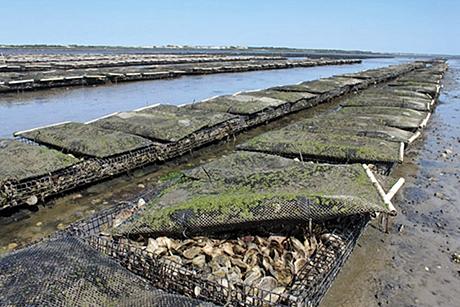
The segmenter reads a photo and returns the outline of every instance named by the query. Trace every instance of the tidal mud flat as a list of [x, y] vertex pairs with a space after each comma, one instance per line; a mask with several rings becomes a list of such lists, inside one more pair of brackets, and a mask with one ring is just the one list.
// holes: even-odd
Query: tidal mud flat
[[460, 266], [458, 258], [460, 251], [460, 209], [459, 205], [460, 161], [460, 66], [459, 60], [448, 60], [449, 68], [445, 75], [438, 105], [427, 128], [426, 133], [408, 152], [404, 163], [394, 175], [404, 174], [406, 183], [394, 204], [400, 209], [389, 234], [382, 236], [381, 231], [372, 226], [367, 228], [357, 245], [353, 254], [323, 301], [323, 306], [456, 306], [460, 300], [458, 288], [460, 280]]

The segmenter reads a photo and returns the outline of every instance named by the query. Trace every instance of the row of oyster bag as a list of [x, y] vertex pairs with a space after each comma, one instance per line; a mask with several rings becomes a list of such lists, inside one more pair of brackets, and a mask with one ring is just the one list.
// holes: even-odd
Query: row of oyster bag
[[298, 161], [267, 154], [240, 151], [182, 173], [180, 179], [149, 201], [145, 208], [114, 230], [115, 235], [133, 235], [137, 234], [160, 235], [193, 235], [247, 228], [275, 222], [291, 222], [321, 221], [360, 213], [389, 212], [388, 207], [382, 200], [361, 164], [344, 165], [322, 164]]

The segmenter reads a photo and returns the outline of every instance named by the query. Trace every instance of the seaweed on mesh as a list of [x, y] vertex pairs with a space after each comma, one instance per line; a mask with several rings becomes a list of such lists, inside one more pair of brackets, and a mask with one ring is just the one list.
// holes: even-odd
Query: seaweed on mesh
[[120, 154], [149, 146], [154, 143], [144, 138], [137, 136], [107, 129], [100, 128], [92, 125], [88, 125], [71, 122], [58, 125], [21, 132], [15, 133], [15, 135], [55, 148], [58, 148], [64, 151], [78, 155], [103, 158]]
[[361, 136], [370, 137], [398, 143], [402, 142], [407, 143], [414, 134], [412, 132], [384, 125], [377, 120], [362, 121], [353, 117], [343, 121], [331, 120], [326, 117], [319, 116], [315, 118], [303, 120], [289, 126], [289, 129], [314, 133], [320, 133], [325, 132], [338, 133], [342, 135]]
[[237, 146], [237, 149], [242, 150], [270, 153], [288, 157], [295, 157], [300, 159], [339, 163], [373, 163], [392, 164], [400, 161], [400, 144], [370, 137], [350, 134], [343, 134], [339, 131], [319, 131], [314, 133], [298, 129], [294, 126], [289, 126], [285, 128], [268, 132], [251, 139], [244, 143]]
[[185, 138], [202, 129], [214, 127], [223, 124], [232, 120], [236, 120], [237, 116], [226, 113], [217, 112], [172, 106], [168, 105], [161, 105], [133, 112], [122, 112], [96, 121], [91, 124], [104, 128], [121, 131], [134, 134], [157, 141], [164, 142], [175, 142]]
[[162, 191], [158, 197], [150, 201], [145, 210], [115, 231], [116, 234], [168, 234], [173, 235], [205, 233], [253, 226], [276, 221], [304, 222], [311, 220], [318, 221], [327, 220], [335, 217], [370, 212], [387, 212], [388, 210], [360, 165], [336, 165], [304, 163], [269, 155], [245, 152], [238, 152], [185, 173], [181, 181]]
[[431, 99], [423, 99], [415, 97], [406, 97], [387, 95], [367, 95], [365, 91], [363, 93], [354, 97], [346, 99], [339, 105], [346, 107], [350, 106], [369, 107], [373, 106], [394, 107], [410, 109], [421, 111], [430, 111], [431, 107]]
[[191, 105], [185, 106], [185, 108], [208, 110], [218, 112], [225, 112], [240, 115], [249, 115], [279, 107], [288, 103], [285, 101], [269, 97], [260, 97], [241, 94], [236, 95], [231, 95], [221, 96], [198, 102]]
[[6, 139], [0, 139], [0, 181], [10, 179], [19, 181], [24, 179], [31, 178], [57, 171], [63, 169], [79, 162], [79, 160], [75, 158], [57, 151], [41, 146], [37, 146], [16, 140]]

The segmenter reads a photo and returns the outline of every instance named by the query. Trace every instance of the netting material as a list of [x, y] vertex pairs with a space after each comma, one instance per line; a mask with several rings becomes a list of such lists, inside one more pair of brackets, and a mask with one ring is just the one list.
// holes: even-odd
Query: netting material
[[237, 146], [237, 149], [241, 150], [262, 152], [275, 154], [287, 157], [324, 162], [347, 163], [377, 163], [391, 165], [400, 161], [400, 144], [363, 136], [359, 136], [351, 134], [342, 134], [341, 131], [324, 131], [313, 133], [300, 129], [296, 129], [296, 126], [289, 126], [285, 128], [265, 133]]
[[342, 166], [305, 163], [270, 155], [246, 152], [238, 152], [187, 172], [180, 182], [161, 192], [157, 198], [151, 200], [145, 210], [114, 231], [118, 234], [168, 234], [179, 235], [186, 233], [190, 235], [214, 231], [224, 231], [279, 221], [304, 222], [311, 220], [318, 221], [360, 213], [378, 212], [388, 212], [388, 208], [383, 202], [361, 166], [357, 165]]
[[[327, 113], [314, 119], [305, 120], [275, 131], [271, 131], [256, 137], [237, 147], [237, 149], [277, 154], [288, 157], [296, 157], [301, 160], [308, 159], [322, 162], [369, 163], [378, 164], [386, 173], [396, 162], [402, 162], [404, 150], [400, 142], [411, 143], [415, 136], [413, 132], [426, 124], [434, 93], [427, 94], [426, 84], [430, 84], [429, 89], [439, 90], [439, 86], [427, 83], [396, 79], [391, 85], [369, 89], [343, 103], [341, 108], [333, 112]], [[332, 81], [326, 79], [286, 87], [285, 90], [307, 91], [307, 84], [315, 85], [320, 88], [322, 83], [326, 89]]]
[[[276, 107], [271, 107], [247, 116], [241, 116], [236, 120], [231, 120], [220, 125], [201, 129], [177, 142], [163, 146], [156, 144], [150, 145], [144, 148], [102, 159], [91, 159], [59, 171], [30, 180], [22, 181], [14, 179], [7, 179], [0, 189], [0, 196], [4, 205], [8, 207], [22, 204], [31, 197], [42, 200], [47, 197], [122, 173], [144, 165], [173, 158], [211, 142], [217, 141], [246, 129], [259, 125], [283, 116], [289, 113], [308, 108], [336, 97], [337, 93], [333, 91], [315, 97], [309, 96], [293, 102], [289, 98], [283, 103]], [[384, 71], [388, 70], [392, 72], [391, 76], [412, 70], [418, 65], [405, 64], [392, 68], [383, 68]], [[352, 79], [353, 88], [349, 86], [342, 87], [342, 90], [348, 91], [371, 83], [364, 82], [356, 86], [356, 81]], [[82, 144], [71, 144], [66, 147], [81, 147]], [[384, 119], [384, 123], [390, 122], [394, 119]], [[187, 108], [194, 108], [193, 104]], [[336, 79], [348, 79], [339, 77]]]
[[2, 289], [0, 296], [0, 305], [27, 306], [115, 306], [124, 305], [135, 306], [137, 300], [149, 301], [157, 304], [165, 302], [167, 306], [178, 306], [174, 303], [178, 303], [184, 306], [196, 306], [200, 302], [175, 295], [171, 295], [153, 288], [148, 282], [129, 272], [112, 260], [102, 255], [79, 239], [68, 237], [55, 240], [45, 241], [12, 253], [0, 258], [0, 285]]
[[111, 130], [98, 128], [94, 126], [77, 123], [66, 123], [60, 125], [42, 128], [19, 133], [15, 135], [34, 141], [38, 143], [48, 145], [72, 153], [91, 157], [104, 158], [143, 148], [152, 145], [152, 141], [133, 135]]
[[268, 89], [266, 90], [261, 90], [257, 91], [245, 92], [243, 93], [244, 95], [260, 97], [270, 97], [270, 98], [283, 100], [291, 103], [295, 103], [303, 99], [309, 100], [317, 97], [317, 95], [309, 93], [303, 92], [294, 92], [278, 91], [274, 89]]
[[271, 108], [275, 108], [287, 103], [286, 101], [269, 97], [265, 97], [251, 96], [242, 94], [233, 95], [221, 96], [200, 102], [195, 103], [190, 106], [194, 109], [200, 109], [213, 111], [218, 112], [227, 112], [233, 114], [248, 115], [263, 111]]
[[245, 128], [242, 122], [238, 120], [237, 122], [232, 121], [223, 125], [202, 129], [177, 142], [170, 144], [156, 144], [137, 150], [112, 157], [102, 159], [90, 158], [69, 167], [29, 180], [19, 180], [8, 178], [3, 182], [0, 188], [0, 194], [2, 203], [6, 206], [13, 206], [23, 204], [29, 197], [34, 196], [42, 200], [49, 196], [61, 193], [93, 182], [112, 177], [125, 172], [151, 163], [164, 161], [188, 153], [192, 150], [213, 142], [226, 138], [234, 132]]
[[384, 114], [354, 114], [352, 113], [346, 114], [346, 112], [338, 112], [325, 115], [324, 118], [328, 120], [344, 121], [353, 120], [351, 121], [369, 122], [369, 121], [383, 125], [393, 127], [400, 129], [411, 131], [415, 131], [420, 128], [421, 120], [405, 116], [395, 116]]
[[398, 143], [402, 142], [407, 143], [414, 134], [414, 133], [393, 127], [386, 126], [377, 121], [364, 121], [356, 120], [352, 117], [345, 121], [336, 121], [328, 119], [325, 117], [319, 117], [315, 119], [306, 119], [296, 123], [291, 126], [294, 130], [299, 130], [314, 133], [320, 133], [326, 131], [334, 133], [338, 133], [346, 135], [365, 136], [382, 139], [387, 141], [398, 142]]
[[236, 306], [260, 306], [299, 305], [316, 306], [327, 290], [341, 266], [351, 252], [361, 232], [368, 221], [367, 216], [356, 216], [351, 219], [324, 225], [335, 239], [331, 241], [325, 241], [307, 263], [300, 273], [295, 277], [291, 286], [282, 293], [278, 293], [243, 284], [233, 284], [234, 287], [229, 288], [228, 283], [223, 280], [217, 282], [206, 279], [199, 270], [170, 261], [163, 261], [147, 250], [124, 243], [111, 241], [103, 238], [89, 238], [90, 244], [102, 252], [110, 255], [119, 261], [131, 271], [146, 277], [156, 286], [176, 291], [193, 297], [197, 296], [215, 303]]
[[40, 146], [35, 146], [14, 140], [6, 139], [0, 139], [0, 181], [12, 178], [19, 180], [26, 179], [32, 177], [36, 177], [66, 168], [78, 162], [78, 160], [72, 157], [50, 149]]
[[[130, 63], [129, 67], [117, 67], [120, 66], [126, 66], [126, 62], [120, 62], [116, 63], [115, 67], [106, 67], [114, 64], [96, 65], [97, 74], [88, 73], [84, 68], [94, 66], [94, 64], [83, 64], [75, 65], [75, 63], [53, 63], [53, 71], [56, 67], [61, 68], [50, 75], [49, 71], [45, 73], [37, 72], [38, 67], [34, 66], [26, 68], [21, 67], [21, 69], [31, 70], [24, 73], [20, 72], [3, 73], [4, 84], [0, 84], [0, 92], [32, 90], [75, 85], [90, 85], [105, 84], [109, 82], [120, 82], [127, 81], [148, 80], [178, 77], [184, 75], [237, 72], [271, 69], [282, 69], [298, 67], [308, 67], [326, 65], [337, 65], [358, 63], [362, 60], [288, 60], [274, 57], [276, 58], [262, 58], [262, 61], [257, 58], [240, 60], [236, 58], [229, 62], [228, 61], [218, 62], [214, 59], [211, 63], [203, 63], [192, 61], [180, 61], [171, 65], [163, 65], [155, 67], [131, 67], [136, 63]], [[8, 66], [4, 69], [13, 71], [18, 68], [14, 66]], [[142, 60], [139, 64], [145, 64]]]
[[367, 106], [365, 107], [345, 107], [339, 110], [338, 114], [368, 115], [376, 114], [381, 115], [392, 116], [393, 118], [397, 118], [401, 121], [404, 121], [406, 118], [420, 121], [421, 123], [428, 113], [400, 107], [373, 106]]
[[126, 112], [118, 113], [112, 116], [95, 121], [91, 125], [96, 125], [103, 128], [121, 131], [138, 135], [151, 139], [166, 142], [176, 142], [192, 135], [198, 131], [227, 123], [230, 125], [234, 122], [240, 120], [237, 116], [226, 113], [208, 112], [201, 110], [195, 110], [188, 108], [182, 108], [170, 105], [161, 105], [134, 112]]
[[[220, 304], [245, 305], [268, 305], [280, 302], [286, 304], [316, 305], [324, 294], [343, 263], [351, 252], [361, 231], [367, 222], [367, 218], [361, 216], [342, 224], [329, 226], [341, 240], [330, 242], [322, 251], [318, 251], [310, 261], [288, 292], [282, 295], [266, 293], [258, 289], [248, 287], [246, 291], [241, 292], [232, 290], [218, 283], [211, 283], [202, 279], [193, 272], [184, 267], [158, 262], [144, 250], [128, 246], [122, 242], [112, 242], [105, 239], [90, 236], [86, 236], [87, 240], [100, 251], [109, 254], [131, 271], [145, 277], [157, 286], [194, 296], [196, 295], [194, 290], [198, 284], [201, 290], [198, 296]], [[107, 303], [105, 290], [124, 289], [125, 282], [118, 283], [112, 287], [105, 287], [99, 288], [100, 264], [94, 265], [95, 257], [91, 257], [92, 261], [91, 269], [85, 271], [79, 282], [75, 283], [72, 291], [64, 291], [64, 299], [69, 303], [75, 306], [75, 295], [84, 295], [83, 303], [90, 297], [93, 303], [95, 297], [102, 302]], [[142, 305], [149, 303], [170, 306], [193, 306], [198, 302], [175, 295], [161, 294], [152, 297], [153, 290], [145, 294], [135, 295], [136, 289], [129, 298], [123, 297], [111, 297], [111, 302], [115, 299], [115, 304]], [[229, 169], [235, 169], [237, 175], [244, 177], [245, 182], [251, 176], [243, 160], [233, 161], [228, 159], [227, 163], [211, 165], [203, 169], [196, 169], [188, 173], [189, 178], [212, 181], [215, 176], [227, 174], [230, 166], [240, 166]], [[53, 287], [49, 288], [40, 288], [38, 293], [23, 291], [29, 298], [38, 299], [45, 298], [54, 301]], [[285, 164], [273, 161], [265, 166], [271, 169], [281, 170], [282, 176], [290, 174], [289, 163]], [[7, 261], [0, 260], [0, 269], [4, 263], [7, 269], [16, 264], [17, 257], [11, 258], [6, 257]], [[74, 252], [75, 248], [81, 248], [80, 244], [66, 249], [67, 242], [57, 246], [58, 251]], [[27, 261], [19, 262], [36, 271], [36, 267], [29, 263], [41, 263], [31, 258], [29, 253]], [[65, 271], [74, 268], [73, 259], [62, 257], [66, 265], [71, 264]], [[18, 283], [12, 283], [17, 289], [26, 279], [22, 278]], [[53, 251], [53, 246], [46, 245], [45, 249]], [[26, 268], [27, 276], [34, 275]], [[256, 172], [265, 172], [261, 166]], [[327, 170], [321, 169], [322, 174], [327, 174]], [[81, 263], [77, 261], [77, 267], [82, 267]], [[110, 275], [115, 277], [120, 276], [116, 273]], [[126, 279], [131, 281], [132, 276]], [[93, 255], [85, 251], [85, 254]], [[57, 267], [52, 265], [53, 270]]]
[[342, 106], [358, 106], [362, 107], [375, 106], [394, 107], [398, 107], [417, 110], [420, 111], [429, 111], [431, 108], [430, 104], [431, 100], [427, 98], [425, 99], [414, 97], [403, 97], [395, 95], [391, 95], [391, 92], [387, 92], [385, 96], [368, 94], [364, 93], [360, 94], [355, 97], [350, 98], [341, 103]]

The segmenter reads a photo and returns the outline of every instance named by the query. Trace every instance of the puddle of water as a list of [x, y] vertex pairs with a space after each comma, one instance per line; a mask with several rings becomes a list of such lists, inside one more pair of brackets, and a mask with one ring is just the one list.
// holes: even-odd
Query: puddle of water
[[412, 59], [402, 58], [394, 58], [392, 59], [366, 59], [360, 64], [289, 69], [195, 76], [187, 76], [176, 79], [120, 83], [122, 84], [91, 87], [74, 87], [67, 89], [55, 89], [15, 94], [4, 94], [0, 96], [0, 137], [11, 137], [13, 132], [65, 121], [75, 121], [84, 122], [113, 112], [130, 110], [156, 103], [168, 103], [176, 105], [197, 101], [217, 95], [232, 94], [238, 91], [251, 90], [286, 84], [291, 84], [339, 74], [348, 73], [410, 61]]
[[[393, 176], [405, 176], [406, 184], [394, 202], [399, 212], [388, 235], [373, 227], [369, 227], [360, 240], [356, 249], [333, 285], [321, 306], [457, 306], [460, 301], [460, 266], [451, 260], [453, 252], [460, 253], [460, 192], [458, 188], [460, 183], [460, 60], [451, 60], [443, 82], [444, 87], [441, 93], [440, 100], [424, 135], [409, 151], [404, 164], [397, 168]], [[443, 156], [447, 148], [453, 152]]]

